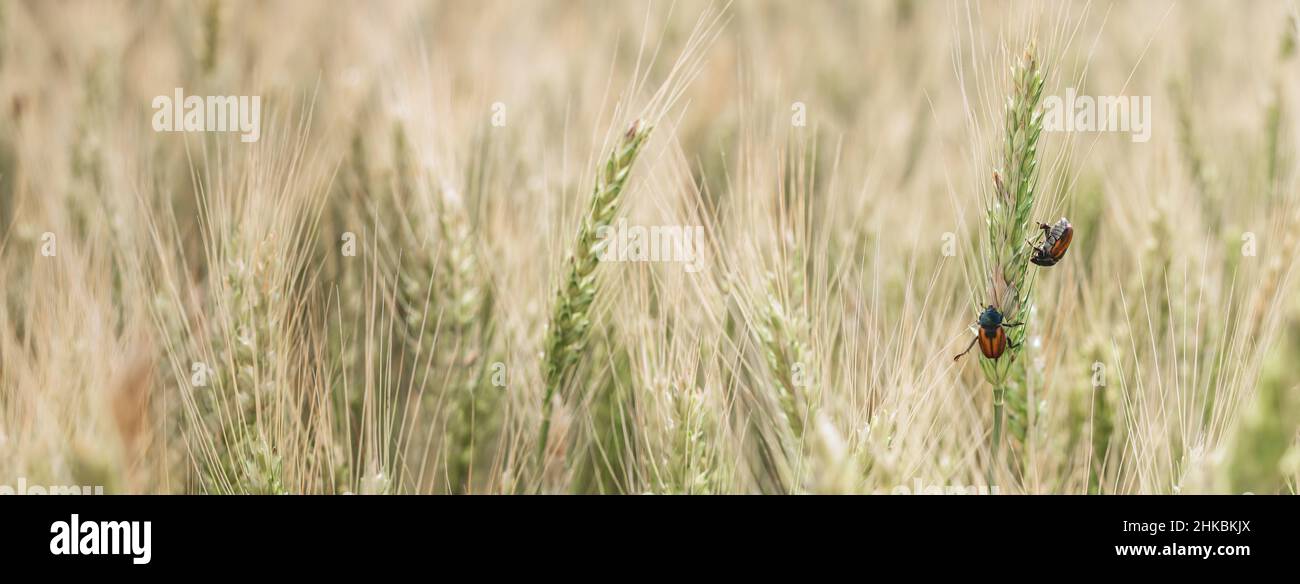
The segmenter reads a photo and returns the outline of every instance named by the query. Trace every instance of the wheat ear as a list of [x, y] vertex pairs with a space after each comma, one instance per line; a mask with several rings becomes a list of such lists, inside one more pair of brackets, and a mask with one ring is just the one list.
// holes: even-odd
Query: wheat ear
[[[1005, 322], [1026, 322], [1031, 312], [1032, 281], [1028, 278], [1029, 257], [1025, 242], [1036, 192], [1038, 161], [1037, 143], [1043, 127], [1040, 105], [1044, 83], [1040, 66], [1035, 54], [1035, 45], [1031, 42], [1012, 69], [1013, 90], [1006, 106], [1002, 171], [993, 174], [995, 192], [987, 207], [989, 244], [986, 248], [989, 274], [988, 299], [977, 299], [977, 307], [991, 301], [1002, 313]], [[982, 372], [993, 387], [993, 416], [992, 456], [995, 464], [1001, 448], [1004, 406], [1010, 435], [1022, 452], [1028, 426], [1028, 404], [1026, 370], [1018, 360], [1029, 327], [1025, 325], [1007, 329], [1008, 346], [1004, 355], [998, 360], [981, 359]]]
[[609, 157], [598, 175], [587, 214], [580, 225], [574, 245], [567, 259], [567, 274], [557, 290], [544, 344], [543, 367], [545, 390], [542, 405], [542, 424], [539, 439], [539, 458], [544, 458], [550, 428], [552, 403], [556, 394], [567, 383], [585, 348], [591, 327], [590, 310], [597, 291], [595, 272], [604, 243], [598, 236], [598, 231], [612, 222], [617, 211], [632, 168], [653, 126], [636, 121], [627, 131]]

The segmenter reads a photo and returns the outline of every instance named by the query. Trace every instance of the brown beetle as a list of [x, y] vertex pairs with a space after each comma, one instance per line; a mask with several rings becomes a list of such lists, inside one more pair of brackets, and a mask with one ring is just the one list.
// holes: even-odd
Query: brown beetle
[[1003, 315], [991, 304], [981, 314], [978, 320], [979, 328], [976, 336], [966, 350], [954, 357], [955, 362], [967, 353], [978, 343], [982, 353], [987, 358], [996, 360], [1003, 354], [1008, 347], [1017, 348], [1019, 344], [1009, 342], [1004, 327], [1013, 327], [1022, 326], [1023, 323], [1003, 323]]
[[1069, 247], [1073, 236], [1073, 228], [1069, 221], [1063, 217], [1057, 223], [1050, 225], [1039, 223], [1039, 227], [1042, 231], [1043, 242], [1042, 246], [1035, 246], [1031, 241], [1029, 244], [1033, 251], [1030, 261], [1035, 264], [1044, 267], [1049, 267], [1054, 265], [1062, 259]]

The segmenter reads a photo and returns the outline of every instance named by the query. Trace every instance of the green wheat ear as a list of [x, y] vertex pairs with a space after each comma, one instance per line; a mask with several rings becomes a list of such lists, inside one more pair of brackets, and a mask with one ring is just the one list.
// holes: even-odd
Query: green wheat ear
[[598, 236], [598, 231], [612, 222], [617, 211], [633, 165], [652, 129], [651, 125], [637, 121], [628, 129], [599, 172], [587, 213], [580, 226], [574, 244], [566, 261], [567, 274], [557, 290], [544, 344], [543, 369], [545, 392], [542, 404], [542, 425], [539, 440], [539, 458], [544, 460], [550, 427], [553, 398], [569, 381], [587, 344], [592, 324], [590, 310], [597, 291], [595, 272], [603, 242]]
[[[993, 172], [994, 194], [987, 204], [988, 230], [985, 264], [988, 270], [988, 289], [982, 292], [988, 297], [975, 299], [977, 308], [986, 303], [994, 303], [1003, 314], [1005, 322], [1026, 322], [1032, 310], [1032, 281], [1029, 277], [1029, 256], [1025, 249], [1038, 181], [1038, 141], [1043, 128], [1041, 104], [1044, 81], [1034, 42], [1030, 42], [1012, 69], [1012, 92], [1006, 103], [1001, 172]], [[1027, 325], [1007, 329], [1009, 345], [1002, 357], [994, 362], [981, 357], [981, 367], [986, 379], [993, 387], [994, 420], [991, 451], [994, 463], [999, 456], [1003, 431], [1003, 410], [1005, 405], [1008, 431], [1015, 450], [1023, 455], [1029, 424], [1029, 402], [1026, 367], [1020, 354], [1028, 329]]]

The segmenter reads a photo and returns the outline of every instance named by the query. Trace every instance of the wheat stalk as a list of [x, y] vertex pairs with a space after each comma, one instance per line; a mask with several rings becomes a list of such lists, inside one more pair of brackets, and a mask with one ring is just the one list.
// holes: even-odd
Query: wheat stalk
[[396, 306], [410, 363], [408, 380], [429, 410], [437, 416], [436, 424], [426, 427], [424, 450], [438, 439], [437, 452], [444, 455], [445, 482], [453, 493], [472, 492], [477, 463], [489, 449], [498, 429], [500, 395], [484, 383], [492, 349], [492, 301], [472, 223], [459, 190], [448, 181], [439, 179], [410, 163], [417, 159], [400, 121], [393, 129], [393, 176], [388, 204], [381, 207], [395, 217], [396, 234], [385, 234], [388, 261], [396, 268]]
[[597, 179], [588, 211], [581, 224], [567, 262], [567, 274], [556, 293], [551, 317], [548, 323], [542, 364], [545, 388], [542, 404], [542, 423], [539, 438], [539, 458], [544, 461], [550, 428], [552, 404], [556, 394], [566, 386], [587, 344], [592, 323], [590, 309], [597, 293], [596, 271], [603, 242], [598, 239], [598, 230], [609, 225], [614, 219], [633, 165], [652, 129], [651, 125], [636, 121], [627, 131], [609, 157]]
[[716, 467], [716, 447], [709, 442], [717, 436], [717, 422], [704, 398], [703, 388], [674, 386], [668, 389], [672, 421], [670, 446], [668, 450], [669, 458], [661, 485], [661, 492], [690, 494], [718, 492], [720, 479]]
[[286, 493], [282, 477], [282, 467], [277, 455], [270, 450], [263, 421], [272, 410], [278, 383], [272, 357], [274, 340], [284, 333], [282, 320], [278, 314], [285, 296], [279, 282], [279, 255], [274, 237], [269, 237], [248, 251], [238, 239], [227, 245], [222, 256], [225, 270], [219, 281], [212, 284], [220, 299], [209, 309], [218, 319], [209, 343], [217, 350], [214, 368], [217, 374], [213, 388], [196, 390], [195, 402], [200, 422], [216, 441], [217, 454], [200, 463], [200, 476], [206, 490], [217, 492], [242, 493]]
[[[992, 303], [1003, 314], [1004, 322], [1026, 322], [1032, 309], [1031, 296], [1032, 280], [1029, 276], [1029, 255], [1025, 243], [1038, 180], [1038, 140], [1043, 128], [1040, 106], [1044, 81], [1032, 41], [1012, 68], [1012, 92], [1006, 103], [1002, 169], [993, 173], [994, 195], [987, 204], [988, 239], [985, 258], [988, 275], [987, 297], [974, 299], [976, 308]], [[1011, 437], [1022, 451], [1028, 424], [1028, 404], [1026, 371], [1020, 357], [1028, 329], [1026, 325], [1007, 329], [1008, 348], [998, 360], [980, 359], [982, 372], [993, 388], [993, 417], [992, 458], [996, 462], [1001, 448], [1004, 408]]]
[[469, 492], [478, 453], [485, 452], [495, 434], [501, 399], [495, 388], [485, 385], [487, 357], [493, 343], [490, 316], [491, 303], [468, 217], [456, 191], [444, 187], [438, 201], [439, 234], [444, 251], [437, 297], [443, 306], [443, 318], [452, 336], [447, 341], [455, 351], [454, 362], [447, 363], [457, 371], [448, 419], [448, 446], [452, 452], [448, 472], [450, 485], [459, 492]]
[[795, 248], [790, 250], [791, 259], [786, 266], [786, 303], [782, 299], [773, 281], [774, 277], [769, 277], [766, 302], [754, 327], [767, 367], [768, 383], [775, 395], [778, 408], [778, 431], [784, 456], [790, 464], [787, 470], [794, 474], [785, 482], [790, 485], [799, 485], [803, 460], [806, 425], [817, 417], [815, 386], [810, 380], [811, 352], [809, 340], [810, 326], [803, 304], [804, 290], [801, 253]]

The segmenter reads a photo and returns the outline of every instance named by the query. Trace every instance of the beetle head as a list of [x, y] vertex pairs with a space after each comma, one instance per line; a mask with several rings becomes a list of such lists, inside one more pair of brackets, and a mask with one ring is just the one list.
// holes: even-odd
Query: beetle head
[[993, 306], [989, 305], [981, 314], [978, 319], [980, 327], [987, 328], [995, 328], [1001, 325], [1003, 318], [1002, 314]]

